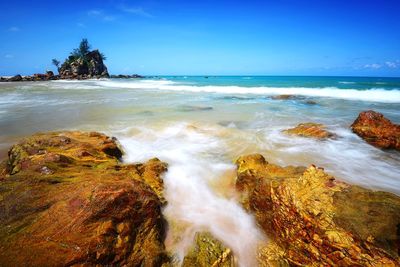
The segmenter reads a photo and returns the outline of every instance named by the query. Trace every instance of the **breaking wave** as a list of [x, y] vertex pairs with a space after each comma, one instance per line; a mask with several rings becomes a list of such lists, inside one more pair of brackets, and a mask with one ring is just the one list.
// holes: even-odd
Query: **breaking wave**
[[314, 97], [322, 97], [342, 99], [346, 100], [365, 101], [389, 103], [400, 103], [400, 90], [386, 90], [381, 88], [377, 88], [365, 90], [349, 89], [341, 89], [334, 87], [308, 88], [309, 87], [253, 87], [231, 86], [225, 86], [207, 85], [203, 86], [189, 85], [184, 83], [180, 83], [167, 80], [149, 80], [127, 81], [101, 80], [103, 81], [94, 81], [95, 85], [105, 88], [117, 88], [140, 89], [145, 89], [169, 91], [176, 91], [200, 93], [234, 94], [239, 95], [256, 95], [269, 96], [285, 94]]

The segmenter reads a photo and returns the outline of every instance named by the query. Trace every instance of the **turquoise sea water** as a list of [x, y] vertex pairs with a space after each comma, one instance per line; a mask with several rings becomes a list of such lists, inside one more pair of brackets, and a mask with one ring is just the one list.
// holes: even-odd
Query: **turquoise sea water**
[[261, 87], [293, 87], [318, 88], [335, 87], [341, 89], [350, 89], [365, 90], [378, 88], [387, 90], [400, 89], [400, 78], [359, 77], [339, 77], [309, 76], [161, 76], [164, 78], [181, 83], [194, 84], [204, 86], [210, 85], [225, 86]]
[[[372, 109], [382, 113], [396, 123], [400, 123], [400, 78], [312, 77], [208, 76], [178, 76], [165, 76], [142, 79], [104, 79], [100, 80], [0, 83], [0, 154], [3, 159], [9, 147], [23, 137], [39, 131], [70, 130], [100, 131], [118, 138], [126, 152], [124, 162], [141, 162], [156, 156], [170, 165], [164, 178], [167, 206], [163, 211], [168, 223], [183, 224], [182, 228], [169, 230], [166, 243], [168, 248], [182, 257], [195, 232], [207, 230], [234, 250], [242, 266], [251, 266], [257, 243], [265, 238], [256, 227], [252, 218], [237, 203], [232, 186], [235, 172], [234, 160], [240, 155], [260, 152], [270, 162], [282, 165], [318, 165], [339, 179], [375, 190], [384, 190], [400, 195], [400, 153], [396, 151], [384, 151], [371, 146], [350, 131], [350, 126], [361, 111]], [[328, 130], [336, 134], [338, 138], [322, 141], [285, 135], [282, 131], [303, 122], [313, 122], [326, 124]], [[289, 94], [295, 96], [287, 100], [275, 100], [274, 95]]]

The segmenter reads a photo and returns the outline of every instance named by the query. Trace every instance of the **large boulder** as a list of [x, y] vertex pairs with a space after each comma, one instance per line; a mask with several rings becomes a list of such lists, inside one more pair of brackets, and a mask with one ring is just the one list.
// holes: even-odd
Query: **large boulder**
[[94, 77], [99, 77], [97, 76], [104, 77], [109, 77], [108, 71], [106, 66], [104, 65], [103, 60], [101, 54], [99, 50], [95, 50], [88, 53], [87, 57], [88, 61], [88, 71], [87, 75]]
[[67, 132], [39, 134], [25, 139], [11, 148], [7, 159], [0, 164], [0, 266], [158, 266], [170, 262], [164, 250], [165, 223], [161, 211], [163, 203], [161, 174], [167, 169], [166, 164], [156, 159], [143, 164], [124, 165], [119, 162], [122, 152], [116, 140], [99, 133]]
[[359, 113], [358, 117], [351, 126], [352, 131], [362, 138], [367, 142], [372, 145], [380, 148], [389, 149], [395, 149], [400, 150], [400, 125], [394, 124], [380, 113], [370, 110]]
[[308, 168], [300, 167], [281, 167], [267, 162], [263, 156], [257, 154], [240, 157], [236, 163], [238, 168], [236, 186], [240, 193], [243, 206], [253, 213], [257, 222], [267, 235], [271, 238], [270, 245], [262, 250], [258, 256], [262, 266], [399, 266], [400, 240], [400, 198], [393, 194], [382, 192], [376, 192], [342, 182], [337, 180], [322, 169], [312, 166]]

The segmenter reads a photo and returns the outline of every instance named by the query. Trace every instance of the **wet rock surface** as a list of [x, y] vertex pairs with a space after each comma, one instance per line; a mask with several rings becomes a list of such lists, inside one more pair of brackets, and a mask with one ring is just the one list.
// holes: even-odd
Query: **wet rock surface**
[[326, 127], [322, 124], [314, 123], [308, 122], [310, 123], [302, 123], [293, 128], [285, 130], [283, 132], [290, 135], [294, 135], [303, 137], [321, 139], [334, 138], [335, 136], [334, 134], [330, 132], [325, 129]]
[[296, 95], [287, 94], [284, 94], [280, 95], [275, 95], [271, 97], [271, 99], [276, 100], [292, 100], [301, 99], [301, 97]]
[[261, 266], [399, 266], [399, 254], [400, 198], [392, 194], [383, 192], [375, 192], [341, 182], [326, 173], [323, 169], [312, 166], [308, 168], [300, 167], [282, 167], [269, 163], [259, 154], [240, 157], [236, 163], [238, 168], [236, 186], [241, 195], [241, 202], [246, 209], [253, 213], [259, 225], [272, 240], [269, 245], [260, 251], [259, 256]]
[[[8, 158], [0, 163], [0, 266], [181, 266], [237, 266], [237, 261], [231, 249], [206, 232], [197, 233], [192, 246], [181, 263], [173, 262], [173, 256], [165, 251], [164, 241], [167, 225], [161, 211], [166, 202], [164, 197], [162, 174], [167, 171], [167, 164], [155, 158], [145, 163], [133, 164], [123, 164], [119, 161], [123, 153], [116, 139], [97, 132], [54, 132], [34, 135], [21, 141], [9, 149]], [[257, 223], [270, 239], [258, 251], [259, 266], [399, 266], [400, 240], [400, 197], [387, 192], [373, 191], [339, 181], [319, 167], [283, 167], [268, 163], [260, 153], [241, 157], [236, 162], [237, 168], [236, 189], [239, 194], [239, 200], [245, 209], [254, 215]]]
[[161, 176], [167, 169], [166, 164], [156, 159], [143, 164], [122, 165], [117, 159], [123, 154], [116, 140], [99, 133], [65, 132], [38, 134], [19, 142], [10, 149], [8, 159], [1, 163], [0, 190], [0, 266], [160, 266], [169, 262], [164, 247], [165, 222], [160, 209], [165, 201], [162, 195], [163, 186]]
[[374, 146], [385, 149], [393, 149], [400, 150], [400, 125], [394, 124], [388, 119], [383, 116], [383, 114], [371, 110], [360, 113], [358, 117], [351, 126], [352, 131], [365, 140], [365, 141]]
[[211, 266], [216, 267], [232, 267], [237, 266], [235, 259], [231, 250], [223, 245], [222, 243], [213, 237], [210, 233], [206, 232], [196, 233], [195, 238], [194, 244], [188, 253], [183, 260], [182, 267], [193, 267], [191, 266], [207, 267]]

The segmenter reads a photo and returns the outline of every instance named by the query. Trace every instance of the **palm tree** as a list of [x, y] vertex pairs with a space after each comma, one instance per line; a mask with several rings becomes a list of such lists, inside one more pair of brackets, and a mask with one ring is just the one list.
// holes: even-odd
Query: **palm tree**
[[90, 49], [91, 47], [86, 38], [83, 38], [78, 48], [74, 49], [72, 53], [70, 54], [75, 58], [80, 58], [85, 59], [86, 55], [90, 52]]
[[56, 59], [52, 59], [52, 64], [56, 66], [57, 68], [58, 69], [59, 69], [60, 61], [59, 61]]

